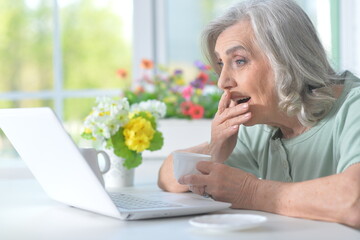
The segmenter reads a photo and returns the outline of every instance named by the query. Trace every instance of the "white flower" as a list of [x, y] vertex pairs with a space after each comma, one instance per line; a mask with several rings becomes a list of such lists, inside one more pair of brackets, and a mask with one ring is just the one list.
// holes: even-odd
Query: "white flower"
[[156, 100], [148, 100], [144, 102], [140, 102], [139, 104], [133, 104], [131, 107], [131, 111], [148, 111], [157, 119], [165, 116], [166, 112], [166, 106], [163, 102]]
[[130, 107], [127, 99], [114, 100], [108, 97], [96, 98], [97, 106], [93, 107], [92, 112], [86, 118], [84, 122], [84, 127], [90, 129], [94, 137], [98, 139], [108, 139], [117, 132], [120, 127], [126, 124], [129, 120], [128, 115]]
[[[84, 121], [84, 132], [86, 137], [91, 140], [98, 145], [103, 145], [105, 141], [109, 139], [119, 131], [119, 128], [125, 125], [129, 122], [130, 106], [128, 100], [124, 98], [117, 100], [107, 97], [96, 98], [97, 105], [92, 108], [92, 112], [88, 115]], [[162, 102], [155, 100], [149, 100], [139, 104], [135, 104], [131, 107], [131, 111], [139, 112], [142, 111], [148, 111], [157, 119], [161, 117], [165, 116], [166, 110], [166, 105]], [[91, 134], [89, 138], [89, 134]]]

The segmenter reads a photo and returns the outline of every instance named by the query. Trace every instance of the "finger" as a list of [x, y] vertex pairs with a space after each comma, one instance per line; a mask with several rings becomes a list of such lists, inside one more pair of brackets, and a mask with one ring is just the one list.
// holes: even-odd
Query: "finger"
[[230, 119], [235, 118], [241, 117], [243, 115], [247, 113], [249, 113], [249, 107], [248, 103], [244, 103], [231, 107], [230, 107], [226, 109], [220, 114], [219, 115], [217, 119], [219, 123], [222, 123]]
[[193, 186], [189, 186], [189, 190], [194, 193], [196, 194], [203, 195], [204, 195], [205, 191], [205, 186], [197, 187]]
[[224, 91], [224, 92], [221, 97], [218, 105], [218, 112], [221, 113], [227, 108], [229, 107], [230, 101], [230, 93], [228, 91]]
[[214, 162], [204, 161], [200, 161], [202, 162], [198, 162], [196, 166], [196, 169], [202, 173], [202, 174], [206, 174], [206, 175], [210, 173], [211, 172], [213, 168]]
[[181, 177], [178, 181], [179, 183], [183, 185], [196, 186], [205, 186], [207, 182], [207, 175], [195, 174], [191, 175], [186, 175]]
[[204, 188], [204, 193], [202, 195], [208, 198], [213, 198], [214, 199], [211, 193], [211, 189], [210, 191], [209, 189], [206, 185]]
[[214, 134], [220, 135], [223, 137], [221, 138], [226, 138], [238, 133], [239, 127], [241, 125], [247, 122], [251, 119], [252, 115], [251, 112], [247, 112], [247, 113], [225, 120], [222, 122], [221, 123], [212, 121], [215, 127], [216, 125], [216, 132], [214, 131], [211, 133]]
[[251, 118], [252, 114], [251, 112], [247, 112], [245, 113], [240, 115], [236, 117], [230, 119], [223, 123], [225, 126], [225, 128], [229, 128], [234, 126], [238, 126], [245, 123]]
[[236, 106], [236, 102], [232, 100], [231, 99], [229, 106], [229, 107], [233, 107]]
[[249, 112], [247, 113], [242, 115], [235, 118], [231, 119], [226, 122], [223, 123], [222, 126], [223, 124], [222, 136], [225, 138], [232, 137], [230, 136], [237, 135], [239, 130], [240, 126], [250, 120], [252, 116], [251, 112]]

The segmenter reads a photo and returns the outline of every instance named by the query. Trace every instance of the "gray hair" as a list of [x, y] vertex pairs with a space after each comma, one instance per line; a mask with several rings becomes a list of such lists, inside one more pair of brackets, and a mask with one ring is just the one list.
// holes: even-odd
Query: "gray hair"
[[322, 119], [329, 112], [333, 105], [335, 100], [331, 86], [339, 77], [335, 72], [329, 63], [324, 49], [318, 37], [315, 29], [312, 23], [304, 11], [294, 2], [290, 0], [255, 0], [241, 2], [234, 5], [230, 8], [221, 16], [209, 23], [202, 36], [205, 56], [218, 74], [221, 70], [217, 64], [217, 58], [214, 52], [216, 41], [219, 35], [227, 28], [243, 20], [250, 22], [254, 32], [255, 41], [264, 52], [267, 57], [274, 72], [275, 77], [276, 91], [279, 98], [279, 108], [289, 116], [296, 115], [299, 121], [305, 126], [312, 126]]

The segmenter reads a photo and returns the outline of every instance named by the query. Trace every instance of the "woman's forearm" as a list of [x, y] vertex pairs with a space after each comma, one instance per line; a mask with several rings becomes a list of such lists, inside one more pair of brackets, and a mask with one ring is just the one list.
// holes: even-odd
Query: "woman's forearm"
[[360, 229], [360, 164], [356, 164], [359, 166], [354, 165], [343, 173], [298, 183], [286, 183], [264, 180], [258, 180], [255, 195], [249, 208], [259, 210], [290, 216], [312, 219], [321, 220], [343, 223]]
[[162, 190], [170, 192], [184, 192], [188, 191], [188, 186], [179, 184], [175, 178], [174, 176], [173, 167], [173, 159], [172, 155], [169, 155], [164, 161], [161, 167], [160, 168], [158, 176], [158, 185]]

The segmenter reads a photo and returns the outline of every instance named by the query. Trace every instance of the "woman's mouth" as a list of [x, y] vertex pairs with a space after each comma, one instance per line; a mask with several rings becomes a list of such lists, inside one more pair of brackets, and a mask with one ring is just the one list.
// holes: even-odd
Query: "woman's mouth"
[[236, 103], [239, 104], [248, 102], [251, 98], [252, 97], [247, 97], [243, 98], [236, 100]]

